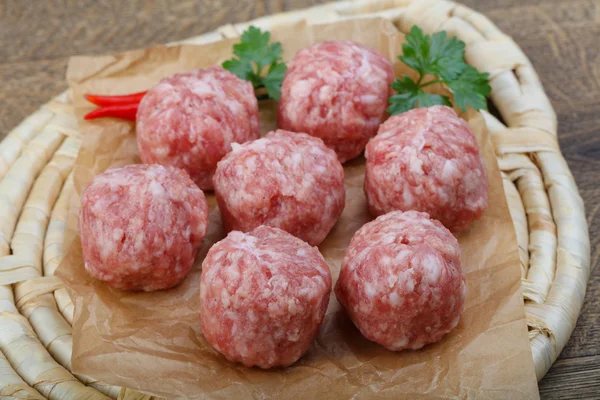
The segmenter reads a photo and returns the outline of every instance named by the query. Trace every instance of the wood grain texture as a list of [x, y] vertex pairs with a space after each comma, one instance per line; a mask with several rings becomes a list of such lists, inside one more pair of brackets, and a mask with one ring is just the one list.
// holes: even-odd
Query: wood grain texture
[[[464, 4], [486, 14], [501, 29], [514, 38], [532, 61], [558, 115], [560, 145], [585, 201], [592, 248], [592, 271], [585, 302], [576, 328], [558, 360], [540, 384], [542, 398], [600, 398], [600, 271], [598, 267], [600, 256], [600, 56], [600, 0], [464, 0]], [[0, 126], [0, 139], [20, 121], [52, 97], [65, 89], [64, 72], [69, 56], [76, 54], [98, 54], [178, 40], [210, 31], [223, 24], [246, 21], [260, 16], [313, 5], [324, 1], [296, 0], [180, 0], [37, 0], [33, 1], [3, 0], [0, 4]]]

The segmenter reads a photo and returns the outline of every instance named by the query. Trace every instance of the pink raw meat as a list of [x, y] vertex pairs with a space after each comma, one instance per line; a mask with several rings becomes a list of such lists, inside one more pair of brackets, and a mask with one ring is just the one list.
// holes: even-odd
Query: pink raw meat
[[239, 362], [249, 367], [256, 366], [263, 368], [291, 365], [307, 352], [315, 337], [328, 305], [332, 282], [329, 269], [318, 249], [279, 229], [265, 226], [261, 226], [248, 233], [233, 231], [223, 240], [215, 244], [209, 251], [203, 263], [200, 287], [202, 331], [209, 344], [231, 361]]
[[379, 127], [378, 134], [368, 144], [365, 152], [366, 162], [366, 171], [364, 187], [371, 213], [376, 216], [395, 210], [412, 210], [428, 212], [431, 217], [440, 221], [453, 232], [459, 232], [467, 227], [472, 221], [481, 217], [487, 206], [488, 184], [482, 158], [475, 138], [466, 122], [457, 116], [451, 108], [443, 106], [435, 106], [427, 108], [418, 108], [390, 118]]
[[192, 265], [198, 248], [207, 231], [208, 215], [207, 203], [203, 192], [197, 187], [184, 170], [168, 166], [136, 164], [108, 170], [96, 176], [84, 191], [81, 201], [80, 226], [81, 241], [86, 270], [95, 278], [103, 281], [115, 288], [138, 291], [150, 291], [169, 288], [181, 282], [188, 273]]
[[372, 49], [352, 41], [329, 41], [315, 44], [299, 51], [289, 64], [282, 87], [279, 105], [278, 127], [295, 132], [304, 132], [322, 139], [327, 146], [335, 150], [342, 163], [359, 155], [363, 150], [368, 141], [376, 132], [386, 113], [387, 101], [391, 91], [390, 85], [394, 78], [392, 65], [383, 55]]
[[342, 213], [345, 201], [344, 176], [343, 169], [334, 152], [325, 146], [320, 139], [304, 134], [277, 130], [258, 140], [241, 145], [234, 145], [233, 150], [219, 162], [214, 177], [214, 185], [219, 206], [226, 230], [249, 231], [261, 225], [267, 225], [280, 228], [298, 237], [312, 245], [318, 245], [323, 241]]
[[394, 351], [405, 349], [417, 349], [439, 340], [457, 326], [462, 312], [466, 289], [461, 266], [459, 245], [453, 234], [439, 222], [430, 218], [426, 213], [411, 211], [405, 212], [395, 211], [384, 215], [365, 225], [356, 232], [346, 252], [335, 290], [338, 299], [348, 313], [352, 321], [366, 338]]
[[162, 80], [144, 96], [139, 106], [136, 121], [137, 142], [141, 159], [144, 163], [156, 163], [175, 166], [186, 170], [201, 189], [208, 190], [212, 189], [212, 177], [217, 163], [231, 148], [231, 143], [241, 143], [259, 138], [260, 134], [259, 125], [258, 107], [252, 84], [219, 67], [212, 67], [183, 74], [177, 74]]

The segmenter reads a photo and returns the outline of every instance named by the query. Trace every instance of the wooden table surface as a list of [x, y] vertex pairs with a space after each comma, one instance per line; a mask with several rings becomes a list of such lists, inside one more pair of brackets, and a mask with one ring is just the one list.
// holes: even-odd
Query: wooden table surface
[[[600, 269], [598, 265], [600, 245], [600, 0], [462, 0], [465, 4], [485, 14], [516, 41], [531, 59], [558, 114], [560, 144], [585, 202], [592, 246], [592, 269], [585, 302], [576, 328], [558, 360], [540, 384], [541, 398], [600, 398]], [[77, 0], [1, 0], [0, 8], [0, 140], [15, 125], [49, 99], [67, 88], [64, 77], [69, 56], [79, 54], [95, 54], [135, 48], [182, 39], [209, 31], [227, 23], [246, 21], [260, 16], [312, 5], [322, 1], [298, 0]]]

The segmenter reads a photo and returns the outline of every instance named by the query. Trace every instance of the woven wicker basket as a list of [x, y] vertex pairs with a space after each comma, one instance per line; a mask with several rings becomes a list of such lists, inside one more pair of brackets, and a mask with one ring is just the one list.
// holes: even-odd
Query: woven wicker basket
[[[505, 122], [483, 111], [495, 146], [504, 179], [505, 191], [519, 242], [523, 292], [533, 356], [538, 379], [542, 378], [562, 350], [575, 326], [584, 298], [590, 267], [589, 239], [583, 204], [572, 176], [558, 146], [556, 116], [530, 62], [517, 45], [483, 16], [463, 6], [444, 0], [380, 0], [379, 2], [355, 1], [336, 3], [262, 18], [243, 24], [225, 26], [214, 32], [186, 40], [187, 43], [206, 43], [237, 36], [250, 24], [268, 29], [303, 19], [316, 23], [369, 16], [381, 16], [390, 20], [404, 33], [415, 23], [430, 32], [443, 29], [465, 41], [467, 62], [491, 75], [492, 100]], [[73, 306], [62, 284], [53, 274], [62, 257], [68, 206], [73, 187], [71, 171], [78, 153], [80, 138], [67, 91], [51, 101], [16, 127], [0, 145], [0, 398], [94, 399], [99, 398], [148, 398], [143, 395], [70, 373], [70, 360], [72, 348], [71, 324], [73, 316]]]

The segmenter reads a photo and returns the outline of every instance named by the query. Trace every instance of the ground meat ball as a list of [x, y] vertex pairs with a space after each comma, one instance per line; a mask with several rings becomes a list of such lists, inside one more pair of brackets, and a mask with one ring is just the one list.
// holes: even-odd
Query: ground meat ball
[[201, 189], [208, 190], [212, 189], [212, 177], [217, 163], [231, 148], [231, 143], [240, 143], [259, 138], [260, 134], [259, 127], [258, 107], [252, 84], [219, 67], [212, 67], [188, 73], [175, 75], [162, 80], [143, 97], [138, 109], [136, 130], [138, 147], [141, 159], [144, 163], [156, 163], [175, 166], [186, 170]]
[[261, 226], [248, 233], [234, 231], [210, 249], [203, 263], [200, 287], [202, 332], [211, 346], [231, 361], [239, 362], [249, 367], [254, 366], [265, 368], [290, 365], [297, 361], [309, 348], [315, 337], [328, 305], [332, 282], [329, 269], [318, 249], [279, 229], [265, 226]]
[[234, 145], [233, 150], [219, 162], [214, 178], [214, 184], [218, 203], [226, 229], [247, 232], [260, 225], [267, 225], [280, 228], [298, 237], [312, 245], [318, 245], [323, 241], [342, 213], [345, 201], [344, 176], [342, 167], [333, 151], [326, 147], [320, 139], [304, 134], [278, 130], [267, 134], [264, 138], [242, 145]]
[[459, 244], [454, 236], [439, 222], [430, 218], [426, 213], [412, 211], [404, 212], [396, 211], [379, 217], [358, 230], [347, 249], [335, 290], [337, 297], [354, 323], [366, 338], [394, 351], [405, 349], [418, 349], [427, 344], [438, 341], [458, 324], [462, 312], [466, 291], [461, 265]]
[[418, 108], [390, 118], [380, 127], [377, 136], [370, 141], [365, 152], [366, 160], [365, 190], [371, 214], [380, 215], [393, 210], [414, 210], [428, 212], [431, 217], [440, 221], [452, 231], [459, 232], [481, 216], [487, 206], [488, 184], [482, 160], [476, 140], [466, 122], [457, 116], [451, 108], [443, 106], [435, 106], [427, 108]]
[[295, 132], [304, 132], [322, 139], [327, 146], [335, 150], [342, 163], [359, 155], [363, 150], [368, 141], [376, 132], [385, 115], [390, 89], [390, 84], [394, 78], [392, 65], [384, 56], [372, 49], [351, 41], [329, 41], [319, 43], [299, 51], [289, 64], [282, 87], [279, 108], [278, 127]]
[[169, 288], [181, 282], [188, 273], [192, 265], [198, 248], [207, 231], [208, 208], [204, 194], [194, 183], [186, 172], [178, 168], [139, 164], [110, 169], [95, 177], [83, 193], [81, 201], [80, 227], [81, 241], [86, 270], [95, 278], [104, 281], [111, 286], [120, 289], [150, 291]]

